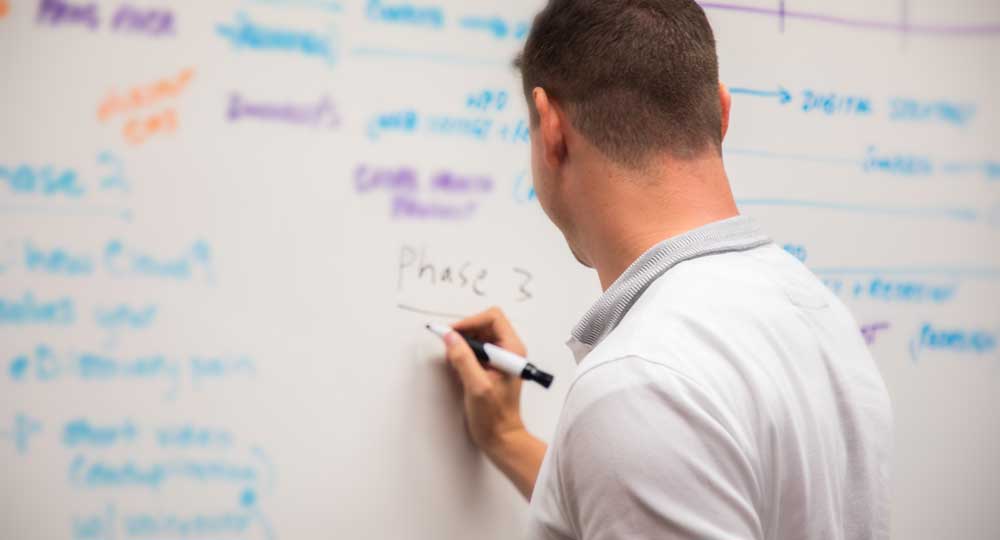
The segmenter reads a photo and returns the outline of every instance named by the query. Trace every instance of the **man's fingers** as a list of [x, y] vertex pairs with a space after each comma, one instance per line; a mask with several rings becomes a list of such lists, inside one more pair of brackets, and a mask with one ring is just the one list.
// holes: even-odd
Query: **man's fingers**
[[453, 329], [482, 341], [491, 342], [522, 356], [526, 354], [525, 347], [505, 314], [497, 306], [483, 312], [464, 319], [453, 325]]
[[480, 332], [487, 331], [497, 335], [497, 337], [505, 337], [514, 332], [502, 311], [495, 307], [462, 320], [454, 324], [453, 328], [459, 331], [476, 331]]
[[455, 369], [458, 374], [464, 388], [467, 392], [477, 393], [489, 387], [491, 383], [486, 371], [480, 364], [473, 351], [459, 334], [453, 331], [444, 337], [447, 350], [447, 360]]

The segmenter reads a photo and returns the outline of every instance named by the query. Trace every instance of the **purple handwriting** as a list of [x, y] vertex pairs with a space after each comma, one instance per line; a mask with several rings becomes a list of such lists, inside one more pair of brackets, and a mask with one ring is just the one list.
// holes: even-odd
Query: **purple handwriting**
[[878, 334], [891, 328], [890, 322], [878, 322], [871, 324], [863, 325], [861, 328], [861, 332], [867, 344], [872, 345], [877, 341]]
[[[389, 192], [393, 194], [390, 214], [393, 219], [434, 220], [462, 220], [471, 218], [478, 211], [479, 205], [475, 199], [493, 191], [495, 183], [491, 177], [483, 175], [467, 175], [445, 170], [430, 175], [422, 185], [418, 172], [414, 168], [407, 166], [391, 167], [359, 164], [354, 171], [354, 184], [356, 192], [363, 194], [375, 191]], [[447, 196], [450, 200], [446, 202], [439, 200], [424, 200], [417, 197], [422, 188], [436, 195]]]
[[[418, 174], [413, 168], [405, 166], [399, 167], [384, 167], [361, 164], [356, 167], [354, 175], [356, 192], [363, 193], [378, 190], [393, 192], [415, 192], [420, 190], [420, 183], [418, 179]], [[431, 176], [428, 182], [428, 186], [431, 191], [458, 194], [472, 194], [491, 193], [494, 188], [494, 182], [492, 178], [482, 175], [465, 175], [445, 170], [438, 172]]]
[[228, 121], [233, 122], [246, 118], [251, 118], [264, 121], [320, 127], [331, 129], [339, 127], [341, 120], [337, 112], [335, 104], [328, 96], [324, 96], [316, 103], [307, 104], [271, 103], [250, 102], [238, 93], [233, 93], [230, 97], [230, 102], [228, 112]]
[[[153, 36], [173, 35], [175, 33], [174, 16], [170, 9], [144, 8], [123, 4], [117, 8], [112, 18], [111, 28], [113, 32], [128, 32]], [[68, 0], [40, 0], [36, 19], [37, 23], [53, 26], [75, 25], [87, 27], [91, 31], [97, 31], [101, 24], [98, 4], [93, 2], [89, 3], [73, 3]]]
[[434, 176], [431, 182], [432, 189], [439, 191], [458, 193], [487, 193], [492, 191], [494, 186], [493, 181], [490, 177], [483, 176], [473, 177], [462, 176], [448, 171], [443, 171]]
[[74, 4], [64, 0], [40, 0], [36, 19], [37, 23], [55, 26], [64, 25], [79, 25], [88, 27], [92, 31], [97, 30], [100, 24], [97, 3]]
[[132, 32], [146, 34], [154, 36], [173, 35], [175, 31], [173, 13], [168, 10], [139, 8], [124, 4], [118, 8], [112, 20], [112, 29], [117, 32]]
[[456, 204], [433, 202], [422, 202], [408, 195], [395, 195], [392, 204], [392, 218], [397, 219], [440, 220], [448, 221], [468, 219], [473, 216], [478, 208], [478, 204], [472, 201], [462, 204]]
[[394, 192], [399, 191], [414, 192], [419, 189], [417, 174], [412, 168], [406, 167], [395, 168], [373, 167], [365, 165], [359, 165], [355, 170], [355, 187], [359, 194], [375, 190], [384, 190]]

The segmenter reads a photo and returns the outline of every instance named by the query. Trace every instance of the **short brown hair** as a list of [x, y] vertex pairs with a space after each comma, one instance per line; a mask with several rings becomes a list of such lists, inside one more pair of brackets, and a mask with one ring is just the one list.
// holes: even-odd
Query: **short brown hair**
[[540, 87], [565, 107], [572, 123], [586, 138], [612, 160], [629, 166], [641, 166], [653, 153], [666, 152], [678, 158], [692, 157], [712, 147], [721, 148], [721, 109], [718, 96], [718, 62], [713, 31], [702, 8], [693, 0], [550, 0], [546, 8], [537, 15], [523, 51], [514, 62], [520, 70], [534, 126], [539, 121], [531, 97], [532, 89]]

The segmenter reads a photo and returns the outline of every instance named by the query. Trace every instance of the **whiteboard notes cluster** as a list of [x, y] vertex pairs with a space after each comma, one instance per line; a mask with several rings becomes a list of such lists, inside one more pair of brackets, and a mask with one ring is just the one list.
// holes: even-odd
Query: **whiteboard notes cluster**
[[[540, 435], [550, 434], [573, 368], [564, 337], [599, 292], [594, 275], [578, 267], [538, 207], [529, 171], [530, 131], [521, 84], [511, 64], [542, 1], [372, 0], [228, 0], [224, 1], [0, 0], [0, 70], [7, 82], [0, 103], [0, 464], [7, 473], [0, 491], [0, 537], [30, 540], [278, 539], [301, 538], [504, 540], [518, 537], [524, 503], [466, 440], [454, 387], [424, 326], [500, 304], [523, 332], [532, 358], [557, 371], [552, 392], [525, 394], [525, 416]], [[1000, 483], [981, 480], [1000, 467], [1000, 430], [991, 418], [1000, 392], [1000, 161], [996, 70], [988, 61], [1000, 52], [1000, 10], [993, 1], [736, 0], [702, 3], [716, 29], [724, 78], [734, 97], [733, 119], [723, 153], [742, 209], [851, 307], [892, 391], [899, 426], [894, 521], [899, 538], [997, 538]]]

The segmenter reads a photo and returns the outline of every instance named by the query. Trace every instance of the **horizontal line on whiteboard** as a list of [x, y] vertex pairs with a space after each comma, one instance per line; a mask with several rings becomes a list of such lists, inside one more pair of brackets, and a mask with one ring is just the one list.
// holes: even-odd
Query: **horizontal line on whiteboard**
[[801, 154], [792, 154], [780, 153], [762, 150], [731, 148], [724, 148], [724, 155], [738, 155], [764, 158], [806, 162], [843, 165], [852, 165], [863, 166], [863, 160], [853, 158], [827, 157], [813, 156]]
[[442, 53], [375, 47], [357, 47], [350, 52], [354, 55], [389, 58], [393, 59], [420, 60], [437, 63], [459, 65], [476, 65], [493, 67], [502, 66], [512, 66], [512, 60], [505, 60], [458, 55], [459, 54]]
[[982, 279], [1000, 279], [1000, 267], [824, 267], [811, 269], [815, 274], [822, 275], [906, 275], [910, 276], [927, 275]]
[[994, 23], [957, 25], [933, 24], [916, 24], [904, 21], [898, 22], [870, 19], [845, 17], [834, 15], [777, 8], [769, 8], [717, 2], [698, 2], [705, 9], [737, 12], [775, 17], [783, 21], [791, 19], [796, 19], [827, 24], [878, 31], [958, 37], [963, 36], [981, 36], [1000, 35], [1000, 22]]
[[124, 221], [131, 221], [133, 217], [132, 211], [126, 208], [116, 207], [72, 207], [38, 206], [0, 204], [0, 214], [30, 214], [50, 216], [89, 217], [103, 217], [120, 219]]
[[979, 218], [979, 212], [971, 208], [949, 207], [902, 207], [858, 204], [810, 200], [772, 198], [768, 199], [737, 199], [737, 205], [745, 206], [797, 207], [879, 215], [948, 219], [965, 222], [976, 222]]
[[462, 319], [466, 317], [466, 315], [462, 315], [436, 311], [402, 304], [397, 304], [397, 308], [404, 310], [424, 315], [455, 319]]

